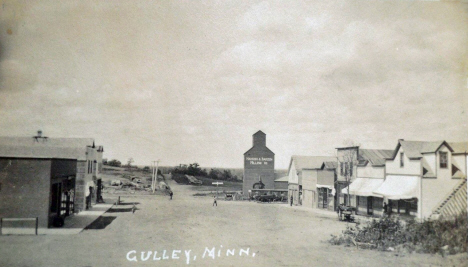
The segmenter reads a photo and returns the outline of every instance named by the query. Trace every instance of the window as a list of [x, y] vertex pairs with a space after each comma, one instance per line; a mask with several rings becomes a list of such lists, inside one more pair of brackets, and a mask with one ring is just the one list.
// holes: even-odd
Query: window
[[348, 174], [348, 162], [345, 162], [344, 165], [345, 169], [344, 167], [344, 173], [345, 171], [344, 175], [347, 176]]
[[343, 167], [344, 163], [342, 162], [340, 162], [340, 172], [343, 177], [344, 174], [343, 169], [345, 168]]
[[439, 152], [440, 160], [440, 168], [447, 168], [448, 165], [447, 152]]
[[402, 151], [400, 154], [400, 167], [404, 167], [404, 154]]
[[349, 165], [349, 175], [352, 176], [353, 174], [353, 162], [350, 162]]

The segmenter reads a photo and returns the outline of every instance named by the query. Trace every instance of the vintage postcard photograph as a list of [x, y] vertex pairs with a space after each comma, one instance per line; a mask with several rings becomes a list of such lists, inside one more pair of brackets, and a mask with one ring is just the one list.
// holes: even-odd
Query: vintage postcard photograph
[[468, 166], [468, 1], [406, 0], [199, 0], [0, 0], [0, 266], [42, 267], [163, 266], [389, 266], [468, 266], [467, 170]]

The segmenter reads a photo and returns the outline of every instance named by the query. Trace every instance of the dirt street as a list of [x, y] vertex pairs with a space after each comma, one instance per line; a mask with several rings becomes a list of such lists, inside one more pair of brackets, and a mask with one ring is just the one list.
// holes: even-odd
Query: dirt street
[[[251, 202], [218, 201], [218, 207], [212, 207], [213, 199], [208, 197], [193, 197], [189, 186], [182, 186], [171, 184], [174, 194], [173, 200], [169, 200], [169, 196], [125, 196], [123, 205], [115, 206], [98, 221], [102, 224], [94, 223], [90, 228], [104, 228], [86, 230], [77, 235], [59, 236], [0, 236], [0, 266], [185, 266], [189, 265], [202, 266], [390, 266], [449, 266], [466, 264], [466, 257], [443, 258], [439, 256], [415, 254], [395, 256], [395, 253], [360, 250], [339, 246], [332, 246], [325, 242], [332, 234], [338, 234], [346, 227], [346, 223], [338, 222], [336, 218], [318, 215], [308, 211], [292, 209], [284, 204], [262, 204]], [[136, 203], [137, 210], [132, 214], [133, 203]]]

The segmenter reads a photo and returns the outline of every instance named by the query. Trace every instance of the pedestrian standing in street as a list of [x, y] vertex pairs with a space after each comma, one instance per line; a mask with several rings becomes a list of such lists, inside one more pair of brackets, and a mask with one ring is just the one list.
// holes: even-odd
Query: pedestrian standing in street
[[136, 210], [136, 206], [135, 203], [133, 203], [132, 212], [134, 214]]
[[169, 194], [170, 196], [170, 200], [172, 200], [173, 196], [173, 192], [171, 190]]
[[388, 211], [388, 207], [386, 202], [384, 202], [383, 205], [383, 212], [384, 210], [383, 215], [387, 215]]
[[216, 205], [217, 207], [217, 200], [216, 196], [212, 197], [214, 198], [213, 205], [214, 207]]
[[291, 196], [290, 199], [290, 206], [294, 205], [293, 204], [293, 196]]

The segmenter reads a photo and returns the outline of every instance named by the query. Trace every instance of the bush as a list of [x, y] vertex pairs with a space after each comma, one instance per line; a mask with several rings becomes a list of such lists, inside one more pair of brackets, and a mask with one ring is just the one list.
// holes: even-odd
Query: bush
[[467, 227], [468, 223], [467, 214], [464, 213], [450, 220], [425, 221], [421, 223], [410, 221], [405, 224], [398, 219], [391, 218], [387, 216], [367, 223], [363, 226], [358, 224], [354, 227], [348, 226], [341, 235], [337, 236], [333, 235], [329, 241], [332, 245], [358, 245], [363, 248], [383, 250], [396, 249], [402, 249], [410, 252], [414, 251], [422, 253], [429, 253], [454, 254], [462, 252], [467, 252]]

